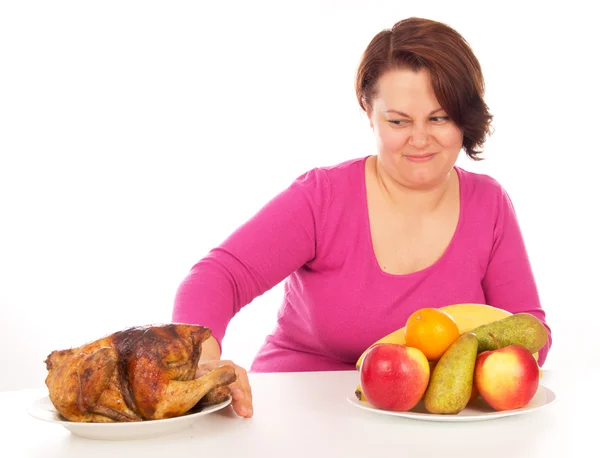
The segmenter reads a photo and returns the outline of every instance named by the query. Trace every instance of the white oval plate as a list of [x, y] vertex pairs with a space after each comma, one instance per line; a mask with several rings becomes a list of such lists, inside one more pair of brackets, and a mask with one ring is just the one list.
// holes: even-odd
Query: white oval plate
[[29, 406], [28, 413], [38, 419], [63, 426], [74, 434], [78, 436], [90, 439], [111, 440], [124, 440], [150, 438], [172, 434], [189, 426], [200, 417], [214, 412], [224, 408], [230, 404], [232, 400], [231, 396], [223, 403], [207, 406], [199, 411], [195, 411], [176, 417], [165, 419], [133, 422], [97, 423], [75, 422], [65, 420], [58, 412], [47, 396], [36, 401]]
[[518, 415], [535, 411], [548, 406], [556, 401], [556, 396], [554, 392], [548, 388], [540, 384], [534, 397], [527, 406], [518, 409], [502, 411], [495, 411], [490, 407], [480, 398], [476, 399], [467, 407], [457, 414], [432, 414], [427, 412], [421, 400], [411, 411], [398, 412], [376, 408], [366, 401], [360, 401], [354, 396], [348, 396], [347, 399], [352, 405], [366, 410], [382, 414], [427, 421], [450, 422], [478, 421], [494, 419], [509, 416]]

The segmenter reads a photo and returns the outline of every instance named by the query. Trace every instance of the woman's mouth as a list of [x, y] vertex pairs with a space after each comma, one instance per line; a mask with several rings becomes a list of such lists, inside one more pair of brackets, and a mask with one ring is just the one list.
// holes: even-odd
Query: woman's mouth
[[433, 159], [437, 154], [438, 153], [429, 153], [425, 154], [421, 154], [405, 155], [404, 156], [408, 161], [415, 162], [426, 162]]

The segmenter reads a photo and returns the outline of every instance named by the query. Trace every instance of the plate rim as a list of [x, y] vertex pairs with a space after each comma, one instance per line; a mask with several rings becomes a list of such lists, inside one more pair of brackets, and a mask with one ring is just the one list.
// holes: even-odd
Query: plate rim
[[221, 403], [209, 405], [197, 412], [189, 411], [182, 415], [163, 419], [137, 421], [131, 422], [77, 422], [52, 418], [38, 413], [39, 411], [50, 412], [52, 416], [60, 415], [56, 408], [52, 403], [48, 395], [46, 395], [36, 399], [28, 405], [27, 411], [33, 418], [50, 423], [64, 426], [68, 429], [75, 428], [101, 430], [117, 429], [122, 430], [126, 428], [148, 428], [160, 425], [170, 425], [174, 423], [186, 423], [194, 421], [198, 417], [204, 416], [222, 409], [228, 406], [232, 401], [232, 396], [228, 395], [227, 399]]
[[393, 416], [415, 420], [424, 421], [455, 422], [480, 421], [491, 420], [504, 417], [531, 413], [554, 404], [558, 399], [556, 393], [550, 388], [540, 383], [536, 395], [536, 397], [541, 389], [548, 398], [543, 404], [530, 407], [525, 406], [517, 409], [484, 412], [471, 415], [462, 415], [436, 414], [407, 411], [394, 411], [378, 408], [374, 406], [366, 401], [359, 401], [356, 396], [348, 395], [346, 399], [351, 405], [364, 410], [388, 416]]

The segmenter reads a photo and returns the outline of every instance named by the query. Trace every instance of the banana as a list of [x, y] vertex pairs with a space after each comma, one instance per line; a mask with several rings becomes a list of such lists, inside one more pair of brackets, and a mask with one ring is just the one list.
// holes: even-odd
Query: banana
[[[506, 317], [512, 315], [510, 312], [488, 305], [482, 304], [466, 303], [464, 304], [456, 304], [440, 307], [440, 309], [445, 311], [453, 317], [457, 323], [461, 334], [468, 332], [477, 327]], [[360, 366], [366, 353], [372, 346], [382, 343], [393, 343], [401, 345], [405, 345], [405, 328], [403, 327], [383, 337], [374, 343], [365, 350], [356, 363], [356, 369], [360, 371]]]
[[447, 306], [441, 308], [453, 317], [457, 323], [460, 334], [466, 333], [479, 326], [499, 320], [511, 315], [508, 311], [484, 304], [456, 304]]
[[355, 391], [355, 395], [359, 401], [366, 401], [366, 399], [362, 391], [361, 385], [359, 384], [356, 389]]

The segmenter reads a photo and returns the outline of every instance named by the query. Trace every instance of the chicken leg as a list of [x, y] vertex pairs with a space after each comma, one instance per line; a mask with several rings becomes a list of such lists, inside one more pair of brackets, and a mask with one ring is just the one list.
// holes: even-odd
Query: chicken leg
[[210, 372], [197, 379], [189, 381], [183, 381], [171, 380], [166, 388], [165, 394], [159, 402], [152, 418], [167, 418], [181, 415], [189, 410], [193, 407], [209, 392], [215, 388], [225, 386], [235, 381], [236, 377], [235, 371], [232, 366], [225, 365], [216, 368]]

